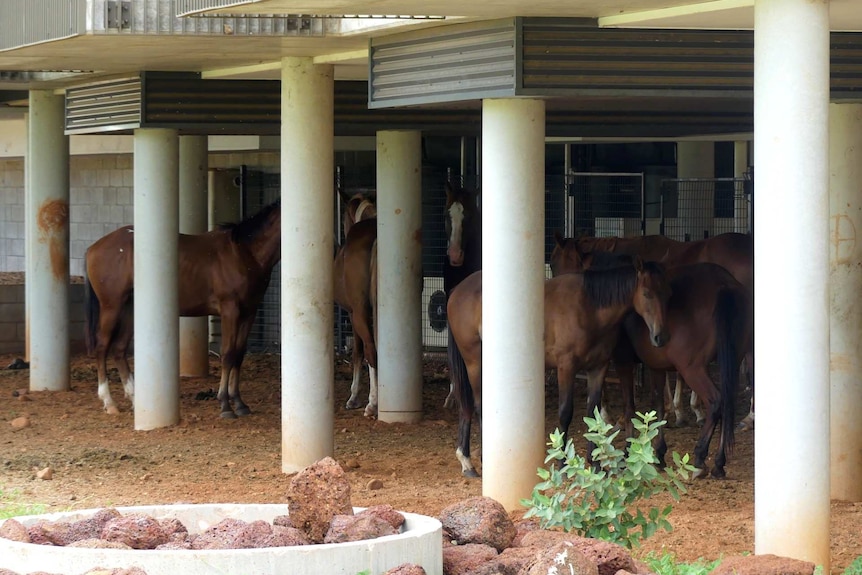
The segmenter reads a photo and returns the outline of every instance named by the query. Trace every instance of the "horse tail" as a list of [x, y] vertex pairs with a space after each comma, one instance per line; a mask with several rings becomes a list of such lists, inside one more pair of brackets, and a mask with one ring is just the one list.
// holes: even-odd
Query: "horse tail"
[[96, 346], [96, 335], [98, 327], [100, 314], [100, 303], [93, 289], [85, 265], [84, 274], [84, 303], [85, 326], [84, 335], [85, 343], [88, 355], [92, 355]]
[[725, 288], [720, 290], [717, 296], [715, 315], [717, 338], [717, 360], [719, 365], [720, 383], [722, 434], [728, 454], [732, 453], [734, 444], [735, 416], [736, 401], [738, 384], [740, 359], [737, 345], [742, 328], [743, 316], [743, 306], [738, 293], [733, 290]]
[[454, 396], [458, 398], [462, 413], [473, 414], [475, 409], [473, 392], [470, 384], [465, 362], [450, 329], [447, 346], [450, 376], [454, 392]]

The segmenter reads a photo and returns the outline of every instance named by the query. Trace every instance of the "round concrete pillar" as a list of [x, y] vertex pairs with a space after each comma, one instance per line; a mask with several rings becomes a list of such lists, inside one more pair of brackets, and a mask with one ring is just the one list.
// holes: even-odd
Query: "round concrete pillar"
[[755, 437], [755, 552], [804, 559], [830, 570], [829, 339], [829, 193], [828, 119], [829, 101], [829, 3], [804, 0], [759, 0], [755, 3], [754, 64], [754, 108], [756, 173], [755, 212], [755, 287], [757, 430]]
[[543, 346], [544, 258], [544, 166], [545, 101], [532, 99], [492, 99], [483, 101], [482, 134], [483, 286], [482, 317], [483, 352], [482, 463], [483, 495], [493, 498], [510, 510], [520, 508], [520, 499], [529, 496], [538, 479], [535, 469], [542, 465], [545, 441], [544, 426], [544, 350]]
[[315, 66], [310, 58], [290, 58], [282, 59], [281, 130], [282, 223], [281, 310], [282, 358], [282, 470], [286, 473], [298, 471], [324, 457], [332, 455], [334, 450], [334, 348], [332, 279], [334, 200], [334, 82], [332, 65]]
[[29, 96], [28, 141], [26, 164], [27, 245], [26, 272], [27, 321], [29, 346], [28, 357], [30, 364], [30, 390], [68, 391], [70, 384], [69, 290], [69, 139], [64, 133], [64, 98], [49, 91], [31, 91]]
[[858, 266], [862, 258], [862, 241], [857, 240], [857, 230], [862, 230], [862, 198], [859, 193], [862, 183], [862, 104], [832, 104], [829, 109], [830, 207], [830, 339], [831, 353], [830, 364], [831, 478], [830, 482], [832, 498], [850, 501], [862, 500], [862, 426], [858, 411], [862, 403], [862, 302], [858, 296], [862, 291], [862, 269]]
[[[207, 136], [181, 136], [179, 142], [179, 232], [185, 234], [200, 234], [207, 232], [208, 214], [208, 173]], [[201, 317], [181, 317], [179, 327], [180, 357], [180, 376], [205, 377], [208, 373], [208, 335], [207, 316]]]
[[178, 273], [178, 192], [179, 182], [178, 151], [179, 143], [176, 129], [135, 129], [134, 138], [134, 228], [135, 239], [134, 262], [134, 351], [136, 384], [134, 398], [135, 430], [148, 430], [173, 425], [179, 422]]
[[417, 131], [382, 131], [377, 134], [377, 223], [378, 228], [377, 259], [378, 311], [377, 328], [379, 402], [378, 416], [381, 421], [415, 423], [422, 419], [422, 336], [421, 332], [422, 248], [422, 205], [421, 133]]

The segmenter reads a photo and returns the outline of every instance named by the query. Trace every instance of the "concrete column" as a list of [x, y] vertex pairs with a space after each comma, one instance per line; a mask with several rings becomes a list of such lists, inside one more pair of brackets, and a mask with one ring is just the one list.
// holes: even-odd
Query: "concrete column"
[[287, 57], [282, 60], [281, 130], [282, 218], [282, 305], [281, 309], [282, 357], [282, 470], [286, 473], [295, 472], [334, 452], [334, 351], [332, 278], [334, 199], [334, 86], [332, 65], [315, 66], [310, 58]]
[[[748, 233], [750, 230], [750, 208], [749, 204], [750, 198], [737, 194], [734, 198], [734, 227], [733, 231], [739, 233]], [[733, 174], [734, 178], [743, 178], [747, 172], [749, 164], [748, 152], [749, 150], [749, 141], [736, 141], [734, 144], [734, 169]]]
[[849, 501], [862, 500], [862, 426], [858, 411], [862, 403], [862, 303], [858, 300], [862, 290], [862, 270], [858, 265], [862, 258], [862, 242], [857, 241], [857, 230], [862, 230], [862, 198], [859, 193], [862, 182], [862, 104], [832, 104], [829, 109], [830, 213], [830, 357], [831, 465], [831, 498]]
[[[208, 214], [208, 173], [207, 136], [181, 136], [179, 142], [179, 232], [185, 234], [200, 234], [207, 232]], [[207, 316], [200, 317], [181, 317], [179, 325], [180, 359], [179, 367], [181, 376], [202, 377], [208, 375], [208, 335]]]
[[64, 133], [64, 98], [49, 91], [31, 91], [29, 97], [28, 143], [26, 165], [26, 242], [28, 250], [26, 261], [27, 307], [29, 334], [30, 390], [68, 391], [70, 384], [69, 287], [69, 138]]
[[[683, 229], [690, 240], [696, 240], [713, 235], [714, 205], [714, 189], [711, 184], [703, 183], [689, 188], [679, 193], [678, 202], [678, 218], [683, 221]], [[677, 177], [681, 179], [695, 178], [704, 179], [711, 179], [715, 177], [714, 162], [714, 143], [710, 141], [682, 141], [677, 143]]]
[[379, 402], [378, 416], [381, 421], [415, 423], [422, 419], [422, 342], [421, 327], [422, 253], [422, 205], [421, 133], [417, 131], [382, 131], [377, 134], [377, 207], [378, 219], [377, 268], [378, 301], [377, 328]]
[[134, 219], [135, 233], [134, 268], [135, 297], [134, 308], [135, 376], [136, 384], [134, 400], [135, 430], [147, 430], [173, 425], [179, 422], [178, 285], [178, 265], [177, 246], [178, 236], [179, 140], [176, 129], [135, 129], [134, 136]]
[[804, 559], [830, 570], [829, 333], [829, 154], [828, 124], [829, 82], [829, 3], [804, 0], [755, 0], [754, 109], [756, 171], [755, 226], [755, 289], [757, 429], [755, 441], [755, 552]]
[[537, 481], [536, 468], [542, 465], [546, 439], [544, 431], [544, 350], [543, 346], [544, 258], [544, 159], [545, 101], [532, 99], [491, 99], [483, 101], [482, 127], [483, 199], [483, 352], [482, 461], [483, 495], [493, 498], [510, 510], [520, 508], [519, 499], [528, 497]]

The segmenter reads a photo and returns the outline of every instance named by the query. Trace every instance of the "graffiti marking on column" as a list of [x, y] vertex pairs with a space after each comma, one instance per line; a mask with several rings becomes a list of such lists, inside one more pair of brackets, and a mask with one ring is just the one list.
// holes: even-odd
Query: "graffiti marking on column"
[[831, 242], [836, 264], [851, 264], [856, 246], [856, 229], [854, 223], [847, 214], [837, 214], [832, 216]]

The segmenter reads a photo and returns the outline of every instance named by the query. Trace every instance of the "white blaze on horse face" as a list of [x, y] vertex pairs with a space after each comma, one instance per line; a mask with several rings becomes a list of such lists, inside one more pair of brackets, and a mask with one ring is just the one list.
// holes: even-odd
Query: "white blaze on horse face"
[[463, 265], [464, 261], [464, 256], [463, 249], [461, 244], [462, 238], [464, 215], [464, 206], [459, 202], [455, 202], [448, 208], [451, 224], [451, 230], [449, 239], [448, 254], [450, 265], [457, 267]]

